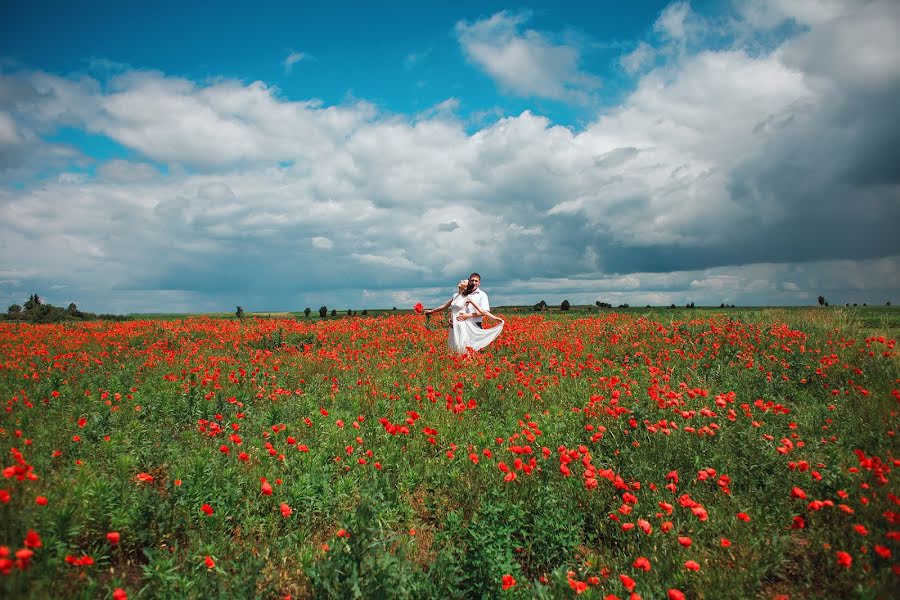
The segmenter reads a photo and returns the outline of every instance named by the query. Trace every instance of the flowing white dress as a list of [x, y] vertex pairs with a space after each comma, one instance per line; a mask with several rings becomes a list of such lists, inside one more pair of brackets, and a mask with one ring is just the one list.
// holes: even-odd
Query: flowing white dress
[[467, 312], [466, 297], [458, 293], [453, 296], [450, 306], [450, 314], [451, 324], [448, 334], [448, 345], [453, 352], [464, 353], [469, 348], [480, 350], [492, 343], [499, 335], [505, 322], [500, 318], [498, 324], [488, 329], [483, 329], [477, 326], [471, 318], [461, 321], [456, 318], [460, 313]]

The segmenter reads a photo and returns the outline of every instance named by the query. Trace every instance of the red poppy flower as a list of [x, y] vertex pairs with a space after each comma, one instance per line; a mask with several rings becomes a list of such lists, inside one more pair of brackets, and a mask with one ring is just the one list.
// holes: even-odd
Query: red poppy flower
[[280, 511], [283, 517], [288, 518], [286, 517], [292, 516], [291, 515], [293, 511], [289, 505], [283, 502], [280, 505]]
[[[507, 574], [502, 576], [502, 589], [507, 590], [515, 586], [517, 582], [511, 575]], [[421, 307], [421, 305], [417, 303], [416, 307]]]
[[107, 540], [113, 545], [119, 544], [120, 540], [120, 532], [108, 532], [106, 535]]
[[416, 303], [413, 308], [414, 308], [414, 311], [418, 314], [422, 314], [424, 310], [424, 306], [420, 303]]
[[633, 563], [633, 567], [637, 569], [641, 569], [645, 571], [645, 572], [651, 570], [651, 565], [649, 561], [646, 557], [641, 556], [636, 559]]
[[836, 554], [837, 560], [839, 565], [848, 569], [852, 566], [852, 559], [851, 555], [846, 552], [842, 551], [837, 551]]
[[627, 591], [631, 592], [635, 588], [636, 583], [632, 578], [624, 574], [619, 575], [620, 580]]
[[207, 555], [205, 558], [205, 562], [207, 569], [211, 569], [215, 568], [216, 564], [214, 560], [213, 560], [211, 556]]
[[41, 538], [37, 532], [33, 530], [29, 530], [26, 535], [24, 542], [24, 546], [28, 548], [40, 548], [42, 544]]
[[214, 514], [214, 510], [208, 503], [204, 503], [201, 508], [202, 512], [210, 516]]
[[699, 571], [700, 569], [700, 564], [693, 560], [689, 560], [684, 563], [684, 567], [687, 569], [694, 571]]
[[261, 488], [262, 495], [271, 496], [273, 492], [273, 489], [271, 485], [267, 482], [263, 482]]

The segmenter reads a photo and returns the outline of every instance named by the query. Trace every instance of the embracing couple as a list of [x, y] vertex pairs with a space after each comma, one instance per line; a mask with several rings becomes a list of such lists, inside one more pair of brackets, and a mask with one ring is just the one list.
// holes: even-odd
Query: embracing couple
[[[479, 350], [485, 347], [495, 340], [503, 329], [504, 321], [491, 313], [487, 294], [480, 288], [481, 276], [477, 273], [472, 273], [468, 279], [461, 280], [458, 284], [457, 292], [449, 300], [439, 307], [425, 311], [426, 316], [450, 308], [448, 339], [448, 344], [453, 351], [463, 353], [468, 349]], [[489, 329], [483, 329], [483, 317], [489, 317], [499, 321], [498, 325]]]

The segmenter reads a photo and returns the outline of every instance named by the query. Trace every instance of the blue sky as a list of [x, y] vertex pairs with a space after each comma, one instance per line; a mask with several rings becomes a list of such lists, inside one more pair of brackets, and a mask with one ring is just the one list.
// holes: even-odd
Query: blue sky
[[6, 3], [0, 11], [0, 302], [20, 303], [35, 291], [51, 302], [101, 311], [261, 310], [401, 306], [442, 301], [458, 278], [479, 269], [495, 304], [601, 300], [619, 304], [810, 304], [822, 293], [836, 303], [900, 300], [900, 246], [893, 231], [900, 220], [897, 156], [900, 138], [894, 99], [900, 86], [900, 11], [894, 2], [871, 0], [724, 0], [712, 2], [560, 3], [346, 3], [339, 5], [208, 3]]

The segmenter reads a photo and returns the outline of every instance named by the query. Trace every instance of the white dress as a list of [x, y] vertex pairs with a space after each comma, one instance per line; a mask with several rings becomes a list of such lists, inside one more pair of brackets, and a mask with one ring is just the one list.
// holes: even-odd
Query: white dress
[[499, 319], [499, 324], [488, 329], [483, 329], [477, 326], [472, 319], [458, 320], [457, 317], [460, 313], [467, 312], [466, 297], [458, 293], [453, 296], [450, 306], [450, 314], [451, 324], [448, 335], [448, 345], [453, 352], [464, 353], [469, 348], [476, 350], [483, 349], [495, 340], [503, 329], [504, 321]]

